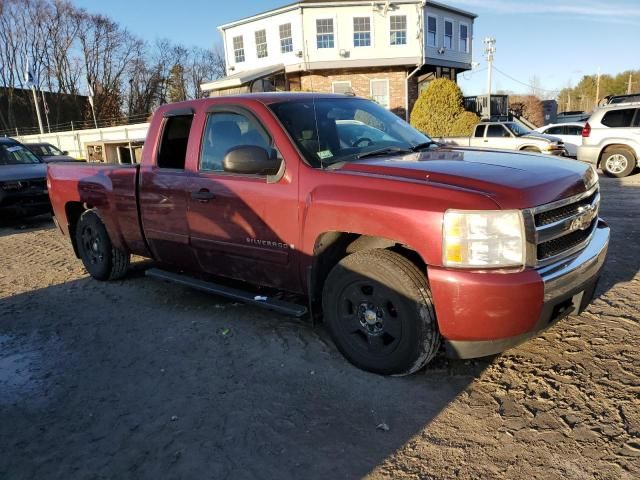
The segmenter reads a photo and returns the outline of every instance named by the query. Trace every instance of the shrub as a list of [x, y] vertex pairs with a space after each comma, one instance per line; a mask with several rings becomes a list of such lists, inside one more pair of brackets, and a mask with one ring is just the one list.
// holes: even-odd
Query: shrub
[[434, 138], [450, 135], [452, 126], [456, 119], [463, 111], [463, 98], [461, 90], [455, 82], [447, 79], [436, 79], [429, 83], [426, 89], [422, 91], [413, 108], [410, 119], [413, 126], [419, 130]]
[[451, 126], [450, 130], [448, 135], [453, 136], [471, 136], [474, 128], [480, 121], [480, 119], [474, 112], [464, 111], [458, 116]]

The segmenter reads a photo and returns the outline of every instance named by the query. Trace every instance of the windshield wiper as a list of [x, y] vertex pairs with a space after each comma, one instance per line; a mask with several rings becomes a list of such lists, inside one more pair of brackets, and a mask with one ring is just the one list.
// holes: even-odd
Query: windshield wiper
[[414, 150], [400, 147], [384, 147], [379, 149], [367, 152], [361, 153], [356, 156], [356, 159], [361, 159], [384, 155], [397, 153], [400, 154], [412, 153]]
[[426, 142], [420, 143], [411, 147], [411, 150], [415, 152], [428, 148], [434, 145], [439, 146], [440, 146], [440, 144], [434, 141], [430, 141]]

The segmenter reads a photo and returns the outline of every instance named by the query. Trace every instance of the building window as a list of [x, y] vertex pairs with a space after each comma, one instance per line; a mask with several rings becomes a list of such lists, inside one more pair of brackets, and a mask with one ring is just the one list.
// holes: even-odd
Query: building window
[[241, 63], [245, 61], [245, 54], [243, 40], [243, 36], [233, 37], [233, 45], [235, 61], [237, 63]]
[[468, 25], [461, 23], [460, 24], [459, 28], [460, 42], [460, 51], [467, 53], [469, 52], [469, 42]]
[[433, 47], [437, 47], [437, 18], [432, 16], [427, 16], [427, 46]]
[[268, 56], [267, 44], [266, 35], [266, 30], [263, 29], [255, 32], [255, 37], [257, 57], [259, 58], [263, 58]]
[[389, 100], [389, 79], [372, 79], [370, 82], [370, 89], [371, 97], [375, 102], [388, 109], [390, 107]]
[[407, 41], [407, 17], [404, 15], [391, 15], [390, 18], [390, 45], [406, 45]]
[[351, 81], [333, 81], [332, 84], [332, 91], [333, 93], [342, 94], [352, 94], [353, 92], [351, 84]]
[[281, 53], [289, 53], [293, 51], [293, 46], [291, 28], [291, 23], [287, 23], [279, 26], [280, 41], [281, 49]]
[[333, 19], [316, 19], [317, 47], [318, 49], [327, 48], [334, 48], [334, 28]]
[[444, 47], [447, 49], [453, 49], [453, 21], [449, 20], [445, 20], [444, 25]]
[[371, 26], [370, 17], [354, 17], [353, 20], [353, 27], [354, 31], [353, 42], [354, 47], [366, 47], [371, 46]]

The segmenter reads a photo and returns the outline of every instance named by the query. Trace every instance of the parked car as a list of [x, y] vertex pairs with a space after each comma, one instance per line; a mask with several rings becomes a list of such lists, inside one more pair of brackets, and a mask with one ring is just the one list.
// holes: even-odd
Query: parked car
[[467, 147], [485, 147], [504, 150], [517, 150], [554, 155], [567, 155], [563, 142], [557, 137], [541, 134], [528, 129], [515, 122], [483, 122], [476, 125], [470, 137], [444, 137], [440, 140], [448, 145]]
[[[597, 217], [600, 199], [596, 169], [584, 163], [535, 155], [441, 147], [375, 102], [342, 95], [263, 93], [250, 95], [209, 98], [161, 106], [152, 118], [140, 165], [50, 164], [48, 178], [57, 223], [94, 279], [111, 280], [125, 276], [131, 254], [154, 258], [168, 270], [149, 269], [146, 274], [292, 315], [322, 316], [339, 350], [356, 366], [382, 374], [409, 374], [433, 359], [443, 338], [449, 355], [466, 358], [495, 354], [536, 335], [566, 316], [582, 311], [591, 300], [606, 254], [610, 229]], [[247, 287], [242, 290], [212, 281], [212, 275], [232, 278], [254, 286], [275, 288], [308, 297], [307, 305], [294, 304]], [[370, 135], [342, 144], [339, 133], [343, 120], [358, 120], [385, 134], [378, 140]]]
[[636, 167], [640, 158], [640, 102], [636, 103], [627, 103], [611, 104], [596, 110], [589, 119], [582, 132], [582, 145], [578, 146], [577, 156], [578, 160], [591, 163], [601, 168], [606, 175], [613, 177], [624, 177], [629, 175]]
[[564, 111], [566, 112], [561, 112], [557, 114], [556, 121], [558, 123], [568, 123], [585, 122], [589, 117], [589, 113], [582, 111]]
[[35, 154], [41, 158], [45, 163], [56, 162], [61, 162], [76, 161], [73, 157], [69, 156], [67, 151], [63, 151], [51, 144], [42, 142], [43, 143], [25, 143], [24, 145]]
[[551, 124], [539, 128], [534, 131], [544, 134], [551, 135], [560, 139], [564, 144], [568, 156], [573, 157], [577, 157], [577, 147], [582, 144], [582, 130], [585, 124], [583, 121], [579, 123], [573, 123]]
[[30, 216], [46, 213], [51, 210], [46, 184], [46, 166], [39, 158], [17, 141], [9, 138], [0, 138], [0, 218]]

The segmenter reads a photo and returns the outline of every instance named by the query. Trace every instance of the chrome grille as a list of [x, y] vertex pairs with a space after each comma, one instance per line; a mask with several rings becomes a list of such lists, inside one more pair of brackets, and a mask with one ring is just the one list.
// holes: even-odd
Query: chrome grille
[[597, 184], [587, 191], [570, 198], [532, 209], [530, 213], [532, 220], [532, 233], [530, 255], [530, 263], [539, 266], [544, 266], [567, 257], [583, 249], [588, 243], [597, 227], [600, 198], [599, 188]]

